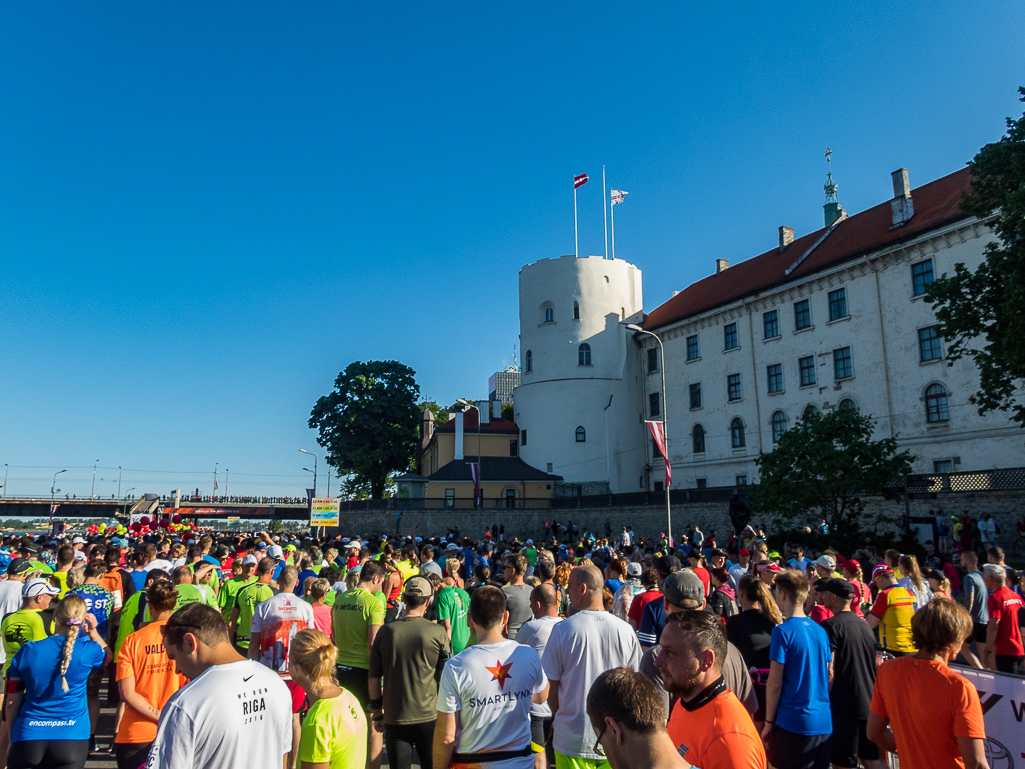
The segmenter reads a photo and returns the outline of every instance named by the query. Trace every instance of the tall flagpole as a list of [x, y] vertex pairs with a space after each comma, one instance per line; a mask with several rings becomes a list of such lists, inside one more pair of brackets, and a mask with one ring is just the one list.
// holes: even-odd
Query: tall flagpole
[[579, 257], [578, 234], [577, 209], [577, 188], [576, 179], [574, 176], [574, 223], [575, 245], [575, 256]]
[[612, 237], [612, 259], [615, 260], [615, 245], [614, 222], [614, 205], [610, 205], [611, 211]]
[[609, 253], [608, 244], [608, 198], [605, 174], [605, 166], [603, 163], [603, 212], [605, 219], [605, 258], [608, 259]]

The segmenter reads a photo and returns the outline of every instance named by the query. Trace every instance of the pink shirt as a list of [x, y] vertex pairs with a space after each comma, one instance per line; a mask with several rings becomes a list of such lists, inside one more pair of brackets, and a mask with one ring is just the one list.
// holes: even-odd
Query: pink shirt
[[314, 627], [324, 633], [330, 638], [332, 634], [331, 605], [326, 605], [312, 606], [314, 617]]

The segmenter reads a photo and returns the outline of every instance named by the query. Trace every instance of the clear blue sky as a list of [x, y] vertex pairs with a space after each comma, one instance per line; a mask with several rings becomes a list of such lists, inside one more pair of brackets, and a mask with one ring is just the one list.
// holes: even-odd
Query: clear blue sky
[[906, 165], [914, 186], [956, 170], [1004, 130], [1004, 117], [1022, 114], [1015, 88], [1025, 82], [1025, 7], [1021, 3], [907, 2], [748, 4], [581, 2], [542, 3], [354, 2], [75, 3], [17, 0], [0, 5], [0, 461], [11, 465], [8, 494], [48, 493], [53, 471], [69, 468], [58, 484], [65, 492], [89, 495], [94, 460], [100, 459], [98, 492], [115, 493], [118, 466], [125, 467], [123, 487], [163, 493], [174, 487], [211, 489], [214, 462], [231, 469], [230, 493], [301, 494], [308, 477], [299, 448], [319, 451], [306, 420], [314, 402], [352, 360], [397, 359], [415, 368], [424, 396], [443, 402], [485, 395], [488, 375], [510, 362], [518, 333], [516, 274], [525, 263], [573, 252], [572, 174], [588, 172], [592, 181], [580, 190], [580, 251], [603, 253], [601, 166], [606, 163], [610, 185], [631, 192], [617, 212], [617, 254], [643, 269], [647, 311], [713, 269], [715, 257], [742, 260], [773, 246], [782, 223], [802, 233], [821, 227], [825, 147], [832, 147], [840, 201], [852, 213], [891, 197], [890, 171]]

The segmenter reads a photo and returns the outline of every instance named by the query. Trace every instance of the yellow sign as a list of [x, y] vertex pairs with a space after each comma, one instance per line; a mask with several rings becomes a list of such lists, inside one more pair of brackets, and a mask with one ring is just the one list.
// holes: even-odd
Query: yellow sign
[[338, 499], [325, 498], [312, 498], [310, 523], [311, 527], [325, 526], [328, 527], [334, 527], [339, 525], [339, 515], [340, 503]]

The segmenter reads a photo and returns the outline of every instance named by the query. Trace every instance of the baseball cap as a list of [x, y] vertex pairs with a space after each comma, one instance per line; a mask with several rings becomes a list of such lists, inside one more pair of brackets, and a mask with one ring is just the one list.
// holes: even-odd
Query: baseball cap
[[27, 559], [18, 557], [12, 560], [7, 568], [7, 574], [10, 576], [18, 575], [26, 573], [33, 569], [31, 562]]
[[242, 560], [242, 565], [258, 565], [258, 560], [255, 555], [251, 554], [247, 554]]
[[741, 556], [750, 556], [751, 554], [750, 550], [747, 548], [742, 548], [741, 550], [740, 548], [738, 555]]
[[773, 562], [763, 563], [758, 564], [757, 569], [759, 571], [765, 571], [780, 572], [782, 571], [781, 567], [777, 564]]
[[458, 551], [460, 550], [459, 546], [456, 543], [452, 542], [454, 543], [449, 543], [447, 546], [446, 551]]
[[77, 536], [72, 539], [72, 544], [85, 544], [86, 540], [82, 537], [81, 536]]
[[834, 572], [836, 567], [836, 563], [834, 558], [828, 554], [824, 554], [814, 561], [812, 565], [822, 567]]
[[39, 578], [27, 581], [22, 590], [24, 598], [32, 598], [41, 595], [48, 595], [55, 596], [60, 594], [60, 589], [50, 584], [48, 580]]
[[261, 543], [257, 544], [255, 549], [261, 550], [265, 550], [269, 548], [265, 542], [259, 542]]
[[824, 580], [820, 580], [815, 583], [815, 589], [821, 592], [829, 592], [834, 594], [845, 600], [850, 599], [854, 593], [853, 586], [846, 580], [838, 578], [831, 578]]
[[633, 577], [640, 577], [642, 573], [642, 567], [640, 563], [634, 562], [628, 563], [627, 572], [628, 576]]
[[678, 557], [667, 555], [662, 555], [655, 559], [654, 564], [659, 573], [667, 576], [683, 567]]
[[346, 544], [350, 542], [350, 539], [347, 537], [343, 537], [341, 541], [344, 544]]
[[780, 559], [781, 557], [779, 552], [777, 551], [769, 551], [767, 554], [769, 558], [774, 559]]
[[406, 581], [404, 591], [404, 595], [416, 598], [428, 598], [432, 596], [434, 591], [430, 581], [424, 577], [415, 574]]
[[888, 574], [893, 574], [892, 570], [889, 566], [884, 563], [880, 563], [873, 569], [872, 576], [873, 581], [877, 577], [881, 575]]
[[705, 604], [704, 585], [696, 573], [689, 569], [685, 569], [675, 572], [665, 579], [662, 585], [662, 590], [666, 603], [682, 608], [695, 609], [701, 608]]
[[857, 560], [853, 559], [848, 559], [843, 567], [853, 572], [857, 570], [861, 569], [861, 564]]
[[529, 545], [533, 545], [533, 541], [530, 537], [526, 540], [526, 544]]
[[84, 552], [80, 551], [75, 551], [74, 556], [75, 561], [86, 561], [88, 560]]
[[268, 548], [268, 555], [274, 558], [279, 559], [283, 558], [283, 551], [280, 545], [275, 544]]

